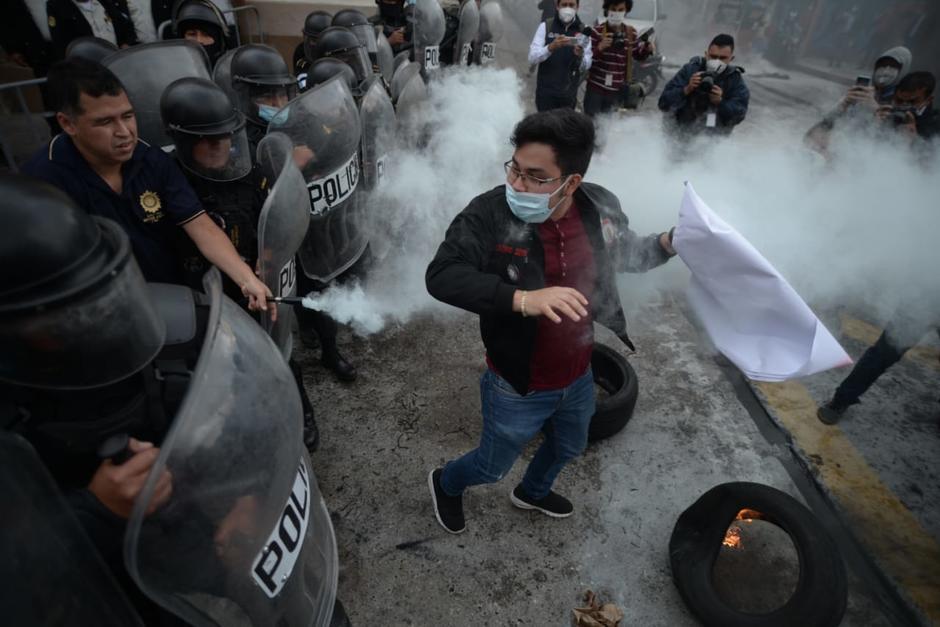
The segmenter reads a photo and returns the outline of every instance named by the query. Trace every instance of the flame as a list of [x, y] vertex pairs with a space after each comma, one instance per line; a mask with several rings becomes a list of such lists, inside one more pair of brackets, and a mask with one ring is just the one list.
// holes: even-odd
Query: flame
[[[728, 530], [722, 542], [723, 546], [734, 549], [738, 549], [742, 548], [741, 528], [737, 525], [729, 525]], [[741, 509], [734, 518], [735, 521], [742, 521], [749, 524], [756, 520], [760, 520], [764, 519], [763, 513], [751, 509]]]
[[741, 548], [741, 531], [739, 527], [735, 525], [730, 526], [722, 543], [726, 547], [737, 549]]

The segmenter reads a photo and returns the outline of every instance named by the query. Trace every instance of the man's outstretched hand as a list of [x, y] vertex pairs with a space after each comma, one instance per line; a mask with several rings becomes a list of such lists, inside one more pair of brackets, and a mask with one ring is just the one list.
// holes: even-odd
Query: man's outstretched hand
[[513, 311], [523, 313], [527, 316], [539, 316], [543, 315], [556, 324], [561, 323], [562, 319], [559, 314], [563, 315], [576, 322], [588, 315], [587, 307], [589, 302], [582, 294], [573, 288], [563, 287], [549, 287], [538, 290], [525, 292], [521, 290], [516, 291], [513, 298]]

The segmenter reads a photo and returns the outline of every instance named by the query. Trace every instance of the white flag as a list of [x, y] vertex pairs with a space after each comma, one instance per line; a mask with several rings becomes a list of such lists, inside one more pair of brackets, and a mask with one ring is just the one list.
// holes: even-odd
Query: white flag
[[688, 299], [716, 347], [750, 379], [764, 381], [782, 381], [812, 374], [853, 363], [851, 358], [796, 292], [772, 265], [740, 234], [712, 211], [687, 182], [673, 245], [692, 273]]

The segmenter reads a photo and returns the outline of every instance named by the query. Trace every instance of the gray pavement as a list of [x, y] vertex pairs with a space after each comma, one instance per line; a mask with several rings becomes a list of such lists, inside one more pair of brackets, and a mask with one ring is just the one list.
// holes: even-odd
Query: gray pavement
[[[619, 435], [593, 446], [562, 473], [556, 488], [573, 499], [577, 512], [562, 522], [512, 508], [507, 494], [520, 478], [534, 445], [502, 483], [470, 489], [465, 497], [468, 531], [459, 537], [445, 533], [434, 519], [426, 481], [427, 471], [475, 446], [479, 432], [478, 378], [484, 368], [475, 317], [421, 317], [367, 340], [345, 335], [345, 349], [360, 362], [360, 381], [350, 386], [341, 386], [311, 362], [309, 388], [318, 408], [324, 447], [313, 457], [316, 474], [333, 515], [341, 561], [339, 592], [355, 624], [410, 625], [567, 625], [587, 588], [624, 609], [624, 625], [696, 625], [672, 584], [667, 547], [676, 517], [710, 487], [729, 481], [757, 481], [802, 498], [780, 461], [790, 451], [767, 443], [679, 305], [668, 296], [642, 309], [632, 320], [632, 335], [640, 351], [630, 359], [640, 381], [640, 397], [633, 419]], [[719, 560], [720, 588], [741, 608], [775, 606], [795, 580], [797, 564], [786, 534], [744, 532], [744, 547]], [[888, 625], [862, 587], [854, 581], [844, 625]], [[778, 573], [761, 586], [748, 583], [755, 572]], [[302, 359], [312, 361], [316, 351], [300, 351]], [[599, 331], [599, 340], [617, 342]]]

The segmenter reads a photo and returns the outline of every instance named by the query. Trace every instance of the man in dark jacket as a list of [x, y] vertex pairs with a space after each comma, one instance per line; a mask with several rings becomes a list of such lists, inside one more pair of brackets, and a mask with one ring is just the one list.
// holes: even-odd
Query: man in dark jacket
[[665, 86], [658, 103], [660, 110], [673, 116], [678, 129], [691, 133], [706, 131], [730, 134], [734, 127], [745, 119], [749, 102], [749, 91], [743, 79], [743, 68], [731, 64], [734, 59], [734, 38], [723, 33], [713, 39], [704, 57], [693, 57]]
[[138, 43], [135, 29], [125, 0], [47, 0], [48, 23], [53, 45], [55, 59], [63, 59], [69, 42], [84, 36], [94, 36], [109, 41], [119, 47], [125, 47]]
[[536, 92], [536, 109], [542, 111], [557, 108], [575, 108], [581, 73], [589, 70], [592, 62], [591, 38], [584, 33], [586, 27], [577, 15], [578, 0], [557, 0], [555, 16], [540, 24], [530, 45], [528, 60], [530, 65], [538, 65]]
[[481, 380], [483, 430], [479, 447], [429, 474], [429, 482], [437, 519], [448, 532], [459, 533], [465, 529], [461, 495], [468, 486], [499, 481], [510, 469], [526, 444], [542, 430], [547, 436], [510, 498], [521, 509], [533, 509], [559, 519], [573, 514], [573, 504], [550, 489], [561, 468], [583, 451], [595, 405], [594, 383], [590, 367], [594, 319], [612, 329], [631, 347], [615, 282], [617, 271], [642, 272], [665, 263], [674, 252], [669, 233], [640, 238], [632, 231], [615, 195], [602, 187], [582, 182], [593, 151], [596, 132], [589, 117], [564, 108], [530, 115], [517, 125], [512, 140], [516, 152], [506, 164], [507, 183], [475, 198], [454, 220], [425, 276], [429, 293], [439, 300], [478, 314], [489, 367]]

